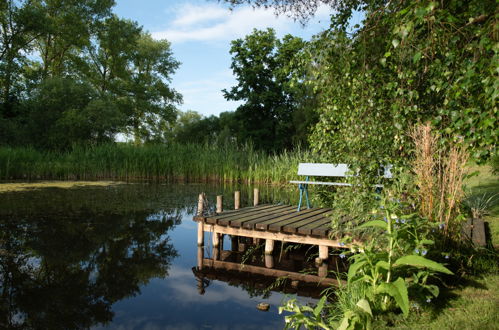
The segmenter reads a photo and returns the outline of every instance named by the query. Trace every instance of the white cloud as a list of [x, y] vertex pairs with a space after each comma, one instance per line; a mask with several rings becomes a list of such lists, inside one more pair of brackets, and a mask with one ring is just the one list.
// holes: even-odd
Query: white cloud
[[290, 30], [294, 23], [292, 19], [284, 16], [276, 17], [272, 10], [258, 9], [253, 9], [249, 7], [239, 7], [231, 11], [222, 7], [213, 4], [199, 5], [194, 5], [188, 4], [177, 8], [173, 22], [168, 29], [151, 33], [153, 37], [159, 39], [167, 39], [173, 43], [177, 43], [189, 41], [206, 41], [229, 40], [241, 37], [250, 33], [254, 28], [259, 29], [263, 29], [270, 27], [285, 33]]

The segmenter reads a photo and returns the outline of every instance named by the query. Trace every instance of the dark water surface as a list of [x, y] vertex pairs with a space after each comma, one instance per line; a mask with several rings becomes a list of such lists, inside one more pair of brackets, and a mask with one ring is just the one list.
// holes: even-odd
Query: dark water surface
[[[234, 190], [241, 190], [243, 206], [249, 205], [251, 186], [228, 187], [191, 184], [154, 185], [150, 184], [123, 184], [105, 187], [47, 188], [16, 192], [0, 193], [0, 328], [70, 329], [81, 328], [104, 329], [278, 329], [284, 326], [283, 316], [278, 314], [277, 309], [285, 295], [277, 291], [298, 292], [287, 284], [277, 285], [273, 279], [217, 269], [199, 269], [196, 239], [196, 223], [192, 221], [199, 192], [206, 192], [212, 202], [217, 194], [224, 194], [226, 206], [233, 205], [231, 198]], [[289, 202], [289, 193], [270, 187], [261, 187], [262, 200], [270, 202]], [[259, 255], [246, 252], [232, 253], [221, 251], [227, 261], [263, 262]], [[298, 271], [298, 263], [288, 257], [276, 258], [276, 262]], [[315, 297], [322, 288], [309, 285], [309, 290], [302, 289], [300, 293], [310, 297]], [[268, 312], [257, 311], [256, 304], [267, 301], [271, 306]], [[214, 252], [208, 243], [203, 252], [204, 258], [210, 258]], [[223, 243], [230, 251], [230, 241], [227, 237]], [[313, 301], [313, 298], [301, 297], [301, 302]]]

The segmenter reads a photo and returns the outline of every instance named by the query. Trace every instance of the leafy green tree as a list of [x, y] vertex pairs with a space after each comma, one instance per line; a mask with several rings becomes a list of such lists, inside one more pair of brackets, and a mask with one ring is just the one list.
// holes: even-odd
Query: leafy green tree
[[52, 78], [46, 80], [41, 84], [34, 97], [28, 104], [32, 110], [28, 117], [32, 143], [38, 147], [54, 149], [66, 149], [77, 143], [93, 143], [111, 141], [116, 133], [125, 126], [126, 118], [115, 103], [105, 98], [99, 98], [95, 91], [89, 84], [77, 82], [68, 78]]
[[0, 117], [12, 118], [16, 115], [14, 107], [16, 102], [19, 98], [22, 90], [20, 77], [23, 73], [23, 67], [27, 61], [26, 55], [31, 49], [34, 40], [40, 35], [44, 20], [43, 12], [36, 5], [37, 1], [22, 1], [2, 0], [0, 3], [0, 81], [1, 101]]
[[180, 64], [173, 57], [169, 42], [165, 40], [154, 40], [148, 33], [142, 33], [136, 44], [128, 69], [130, 75], [128, 80], [123, 83], [126, 95], [122, 104], [127, 110], [129, 132], [133, 134], [136, 144], [149, 140], [164, 141], [176, 116], [176, 105], [182, 101], [181, 95], [167, 84], [171, 81], [171, 76]]
[[293, 123], [293, 115], [300, 107], [300, 94], [301, 82], [297, 79], [292, 84], [293, 67], [291, 63], [293, 59], [303, 48], [305, 43], [299, 38], [288, 35], [281, 40], [277, 39], [274, 30], [270, 29], [264, 31], [255, 30], [243, 39], [234, 40], [230, 51], [233, 56], [231, 67], [238, 81], [237, 85], [228, 90], [223, 91], [226, 99], [246, 102], [236, 110], [236, 118], [242, 128], [238, 135], [240, 141], [252, 140], [256, 147], [269, 151], [278, 150], [292, 147], [292, 138], [296, 133]]
[[71, 70], [71, 58], [74, 53], [78, 53], [85, 46], [89, 45], [91, 36], [97, 25], [101, 20], [111, 14], [111, 9], [114, 4], [114, 0], [46, 0], [39, 3], [45, 15], [45, 20], [42, 33], [36, 40], [35, 45], [40, 57], [41, 61], [39, 68], [41, 80], [47, 77], [59, 76]]
[[85, 47], [75, 60], [77, 63], [77, 69], [82, 78], [87, 81], [98, 91], [100, 95], [113, 95], [117, 97], [124, 97], [123, 89], [124, 85], [130, 78], [131, 74], [128, 69], [129, 64], [133, 57], [142, 31], [137, 22], [121, 19], [114, 15], [101, 22], [97, 23], [95, 35], [91, 38], [91, 43]]

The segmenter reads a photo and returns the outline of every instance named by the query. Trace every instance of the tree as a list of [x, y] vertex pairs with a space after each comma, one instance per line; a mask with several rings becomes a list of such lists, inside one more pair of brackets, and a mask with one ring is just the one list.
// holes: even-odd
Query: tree
[[171, 76], [180, 64], [173, 57], [169, 42], [165, 40], [155, 41], [148, 33], [142, 33], [135, 46], [128, 70], [129, 76], [128, 80], [123, 83], [126, 96], [123, 100], [123, 106], [127, 108], [128, 124], [129, 130], [134, 136], [136, 144], [151, 140], [165, 140], [168, 129], [175, 119], [176, 113], [176, 105], [182, 101], [181, 95], [167, 84], [171, 81]]
[[33, 99], [29, 101], [29, 106], [32, 110], [29, 114], [29, 125], [32, 143], [39, 147], [53, 149], [68, 149], [74, 144], [96, 143], [113, 140], [116, 133], [124, 127], [126, 119], [121, 111], [112, 101], [105, 98], [99, 98], [95, 90], [88, 84], [75, 81], [69, 78], [51, 78], [45, 80], [38, 89]]
[[257, 148], [269, 151], [292, 147], [292, 138], [296, 133], [293, 124], [293, 115], [300, 107], [301, 81], [297, 80], [293, 81], [292, 76], [294, 72], [291, 63], [296, 55], [302, 50], [305, 44], [302, 39], [289, 35], [285, 36], [282, 41], [277, 39], [274, 30], [270, 29], [264, 31], [255, 30], [243, 39], [234, 40], [230, 51], [233, 56], [231, 67], [238, 81], [237, 85], [228, 90], [223, 90], [225, 98], [229, 100], [244, 101], [243, 105], [239, 106], [236, 112], [236, 119], [240, 124], [242, 129], [238, 135], [240, 141], [251, 140]]
[[[497, 80], [498, 60], [496, 2], [489, 0], [431, 2], [359, 0], [355, 1], [335, 0], [322, 2], [330, 5], [337, 11], [332, 17], [331, 28], [315, 38], [309, 50], [309, 68], [315, 73], [308, 82], [319, 95], [318, 113], [320, 117], [311, 140], [312, 147], [327, 161], [348, 162], [374, 168], [378, 162], [406, 162], [411, 148], [407, 133], [414, 124], [421, 121], [430, 121], [432, 125], [443, 133], [442, 143], [450, 144], [462, 140], [470, 149], [475, 160], [484, 160], [496, 152], [498, 139]], [[254, 6], [267, 6], [300, 12], [300, 6], [305, 1], [277, 0], [249, 0]], [[349, 20], [355, 10], [362, 10], [366, 17], [361, 27], [352, 34], [346, 33]], [[227, 0], [236, 6], [244, 1]], [[306, 16], [312, 12], [301, 11]]]
[[137, 22], [121, 19], [114, 15], [99, 23], [89, 45], [85, 46], [83, 50], [75, 60], [77, 61], [77, 69], [82, 78], [90, 83], [98, 91], [100, 95], [106, 95], [110, 94], [116, 97], [124, 97], [122, 90], [126, 81], [130, 79], [131, 74], [128, 68], [137, 48], [137, 44], [143, 30], [138, 26]]
[[13, 107], [15, 102], [20, 96], [21, 89], [19, 76], [22, 75], [23, 67], [26, 63], [26, 55], [31, 49], [33, 41], [40, 35], [44, 20], [43, 12], [37, 5], [38, 1], [24, 1], [2, 0], [0, 3], [0, 82], [1, 100], [2, 106], [0, 110], [0, 117], [14, 117], [15, 115]]
[[84, 47], [89, 45], [91, 36], [99, 21], [110, 15], [114, 0], [46, 0], [39, 2], [45, 15], [45, 20], [42, 34], [36, 41], [35, 46], [40, 55], [41, 63], [39, 68], [40, 78], [43, 79], [48, 77], [59, 76], [66, 72], [71, 71], [69, 67], [71, 56], [74, 52], [78, 53]]

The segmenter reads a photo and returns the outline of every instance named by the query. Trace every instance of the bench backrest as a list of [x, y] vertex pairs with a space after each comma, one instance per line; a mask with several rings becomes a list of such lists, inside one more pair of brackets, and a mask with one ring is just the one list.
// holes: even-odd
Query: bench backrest
[[[298, 167], [298, 175], [309, 176], [339, 177], [346, 177], [352, 175], [349, 168], [347, 164], [340, 164], [318, 163], [300, 163]], [[392, 174], [391, 171], [392, 165], [388, 165], [383, 167], [383, 177], [388, 178], [392, 178]]]
[[338, 164], [316, 163], [300, 163], [298, 167], [298, 175], [309, 176], [315, 176], [336, 177], [346, 177], [349, 169], [347, 164]]

